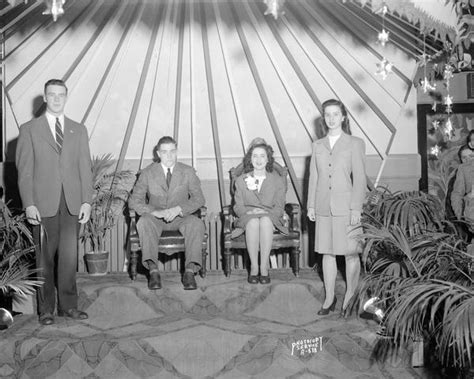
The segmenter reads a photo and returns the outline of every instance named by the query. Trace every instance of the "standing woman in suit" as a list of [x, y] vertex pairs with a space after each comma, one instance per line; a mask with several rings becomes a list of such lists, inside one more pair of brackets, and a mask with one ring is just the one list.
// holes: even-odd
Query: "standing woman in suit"
[[318, 314], [325, 315], [334, 310], [337, 300], [335, 294], [335, 284], [337, 271], [336, 256], [341, 255], [345, 257], [346, 275], [346, 291], [341, 310], [342, 315], [357, 286], [360, 273], [360, 262], [357, 249], [358, 245], [355, 234], [361, 233], [361, 229], [356, 227], [360, 224], [363, 200], [367, 183], [365, 169], [365, 144], [361, 139], [351, 135], [346, 109], [342, 102], [332, 99], [323, 103], [323, 127], [324, 137], [313, 143], [310, 172], [308, 195], [308, 217], [311, 221], [315, 221], [315, 251], [323, 255], [323, 271], [325, 291], [325, 300]]
[[[274, 161], [272, 147], [264, 143], [253, 144], [244, 157], [244, 173], [237, 178], [235, 185], [235, 200], [234, 211], [238, 217], [236, 223], [237, 231], [245, 232], [246, 243], [251, 263], [250, 274], [247, 281], [252, 284], [267, 284], [271, 282], [268, 272], [269, 259], [273, 238], [274, 227], [287, 235], [288, 231], [284, 225], [283, 218], [286, 190], [286, 179], [274, 171], [273, 167]], [[258, 255], [260, 249], [260, 267], [258, 263]]]

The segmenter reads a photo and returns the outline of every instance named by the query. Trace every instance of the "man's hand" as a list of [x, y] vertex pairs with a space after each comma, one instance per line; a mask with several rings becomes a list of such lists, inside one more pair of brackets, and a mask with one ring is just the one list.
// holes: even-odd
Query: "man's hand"
[[177, 217], [180, 215], [182, 215], [182, 208], [179, 206], [175, 206], [177, 207], [170, 208], [166, 210], [165, 209], [166, 214], [165, 221], [167, 222], [171, 222]]
[[163, 210], [157, 210], [150, 213], [154, 216], [154, 217], [162, 219], [167, 222], [171, 222], [178, 216], [182, 214], [182, 210], [180, 206], [175, 207]]
[[91, 212], [91, 205], [88, 203], [83, 203], [80, 208], [78, 217], [78, 221], [80, 224], [84, 224], [88, 222], [90, 218]]
[[361, 212], [357, 210], [351, 210], [350, 213], [350, 224], [352, 225], [356, 225], [360, 223], [361, 219]]
[[314, 208], [308, 208], [307, 215], [307, 216], [309, 219], [309, 220], [314, 222], [315, 220], [315, 212]]
[[30, 224], [35, 225], [39, 225], [41, 221], [41, 217], [39, 212], [35, 205], [31, 205], [33, 206], [28, 206], [25, 210], [27, 220]]

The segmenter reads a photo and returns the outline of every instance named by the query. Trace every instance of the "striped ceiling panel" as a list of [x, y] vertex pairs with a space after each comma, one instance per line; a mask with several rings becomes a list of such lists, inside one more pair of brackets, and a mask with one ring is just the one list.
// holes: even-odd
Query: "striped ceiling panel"
[[[67, 113], [71, 118], [84, 122], [88, 129], [92, 154], [112, 153], [118, 160], [118, 166], [133, 159], [142, 168], [160, 136], [171, 135], [178, 139], [181, 158], [188, 160], [204, 177], [216, 180], [222, 190], [227, 170], [241, 158], [246, 147], [254, 137], [264, 137], [275, 149], [277, 158], [288, 166], [296, 197], [301, 201], [302, 195], [297, 182], [304, 175], [302, 162], [310, 154], [323, 101], [329, 98], [340, 98], [349, 110], [353, 133], [366, 139], [368, 154], [378, 155], [382, 162], [390, 150], [400, 124], [416, 127], [416, 114], [407, 112], [407, 105], [414, 108], [411, 81], [415, 68], [414, 58], [393, 42], [384, 47], [376, 43], [379, 19], [363, 18], [353, 5], [337, 1], [287, 0], [284, 15], [276, 19], [264, 15], [265, 5], [261, 1], [217, 0], [67, 0], [64, 14], [54, 23], [51, 17], [42, 15], [42, 5], [31, 0], [2, 30], [5, 34], [5, 86], [7, 97], [6, 143], [18, 135], [18, 126], [40, 112], [42, 107], [42, 87], [45, 81], [53, 77], [65, 79], [69, 87]], [[374, 71], [383, 56], [395, 64], [394, 72], [384, 81]]]

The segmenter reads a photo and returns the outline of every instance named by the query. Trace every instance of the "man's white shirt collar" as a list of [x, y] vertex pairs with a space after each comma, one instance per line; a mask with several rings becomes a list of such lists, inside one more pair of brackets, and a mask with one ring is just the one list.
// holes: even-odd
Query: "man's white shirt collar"
[[172, 175], [175, 166], [169, 167], [167, 167], [161, 163], [160, 163], [162, 167], [165, 174], [165, 176], [168, 170], [169, 168]]
[[45, 113], [46, 119], [47, 117], [48, 124], [52, 133], [52, 134], [55, 139], [56, 133], [55, 125], [56, 123], [56, 118], [60, 118], [59, 119], [63, 133], [64, 133], [64, 118], [65, 120], [64, 114], [57, 116], [53, 115], [50, 113], [46, 111]]

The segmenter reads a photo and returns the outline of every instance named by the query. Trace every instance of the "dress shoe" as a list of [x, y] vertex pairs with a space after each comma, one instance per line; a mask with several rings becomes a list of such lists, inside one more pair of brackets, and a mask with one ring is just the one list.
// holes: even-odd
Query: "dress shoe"
[[58, 316], [63, 317], [71, 318], [77, 320], [83, 320], [88, 319], [88, 315], [86, 312], [80, 311], [77, 309], [73, 308], [65, 311], [61, 310], [62, 311], [58, 311]]
[[182, 281], [185, 290], [193, 290], [197, 289], [197, 286], [194, 273], [189, 271], [186, 271], [183, 276]]
[[155, 290], [160, 289], [162, 288], [161, 283], [161, 279], [160, 275], [158, 271], [154, 271], [150, 272], [148, 283], [148, 288], [151, 290]]
[[331, 305], [327, 308], [322, 307], [320, 311], [317, 312], [318, 315], [325, 315], [329, 314], [330, 311], [334, 311], [336, 305], [337, 299], [335, 296], [334, 299]]
[[50, 325], [54, 324], [54, 318], [52, 314], [50, 313], [44, 313], [39, 316], [39, 323], [42, 325]]
[[248, 283], [253, 284], [258, 284], [259, 282], [259, 276], [257, 275], [249, 275], [248, 278]]
[[270, 275], [262, 276], [264, 275], [260, 275], [259, 280], [260, 283], [263, 284], [269, 284], [271, 281], [270, 277], [268, 276]]

